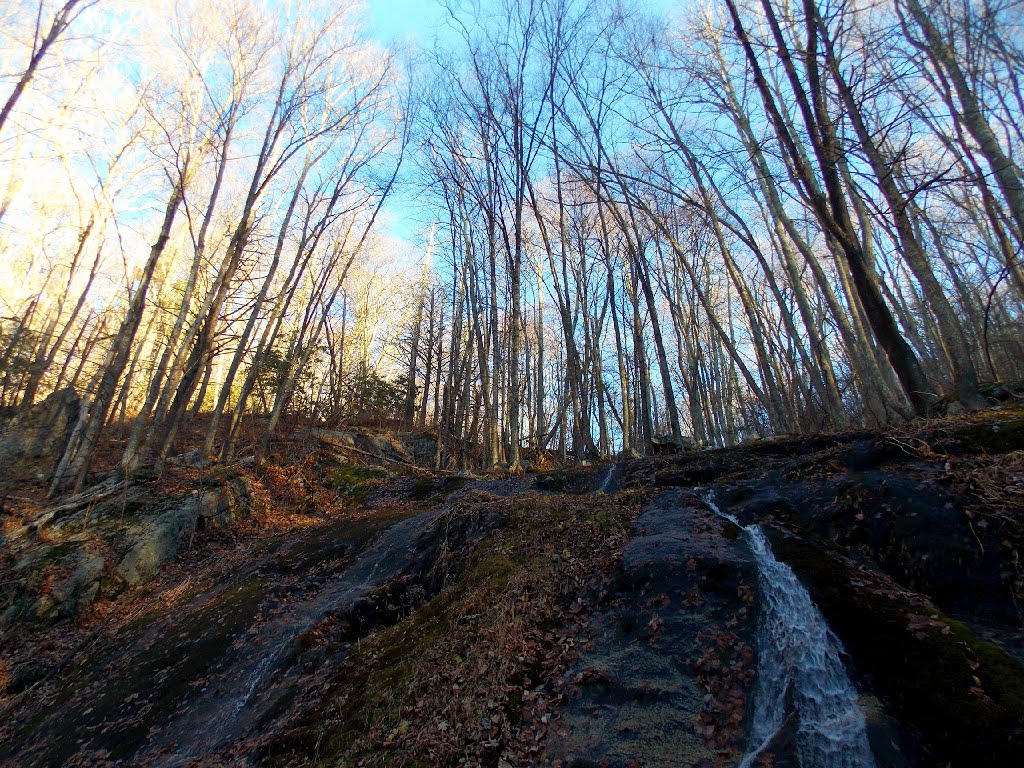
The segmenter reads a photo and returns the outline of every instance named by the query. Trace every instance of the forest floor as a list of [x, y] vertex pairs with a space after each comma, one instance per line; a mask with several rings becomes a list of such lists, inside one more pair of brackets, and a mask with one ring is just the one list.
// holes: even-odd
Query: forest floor
[[[707, 493], [741, 521], [765, 525], [778, 557], [792, 565], [845, 647], [878, 766], [966, 766], [1011, 764], [1024, 747], [1024, 411], [1009, 403], [1000, 408], [888, 430], [765, 440], [733, 448], [512, 476], [440, 476], [394, 463], [372, 468], [339, 459], [337, 443], [297, 435], [259, 463], [232, 468], [230, 483], [245, 482], [246, 507], [188, 536], [147, 582], [113, 589], [111, 556], [93, 601], [70, 615], [37, 608], [61, 578], [32, 582], [32, 609], [0, 630], [0, 766], [315, 766], [732, 766], [746, 748], [757, 661], [758, 584], [749, 553], [737, 529], [707, 507]], [[26, 563], [54, 562], [59, 575], [69, 540], [94, 549], [98, 512], [81, 511], [62, 527], [24, 530], [42, 503], [28, 495], [5, 511], [2, 579], [27, 594]], [[226, 467], [178, 467], [162, 478], [144, 479], [130, 506], [102, 514], [131, 516], [225, 481]], [[760, 759], [761, 766], [795, 766], [795, 733], [789, 728]]]

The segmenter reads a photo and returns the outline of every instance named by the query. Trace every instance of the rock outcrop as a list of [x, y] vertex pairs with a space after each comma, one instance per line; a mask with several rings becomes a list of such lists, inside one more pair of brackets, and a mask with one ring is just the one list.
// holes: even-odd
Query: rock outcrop
[[0, 629], [22, 619], [46, 623], [73, 616], [93, 604], [101, 596], [112, 598], [149, 580], [197, 536], [229, 525], [252, 509], [253, 497], [250, 481], [242, 474], [227, 471], [216, 474], [191, 493], [154, 501], [146, 485], [117, 487], [80, 500], [80, 504], [39, 513], [6, 541], [2, 567], [6, 584], [0, 599]]
[[44, 483], [50, 479], [62, 455], [77, 421], [82, 404], [80, 396], [71, 389], [63, 389], [55, 392], [39, 403], [0, 424], [0, 495], [9, 492], [20, 484], [28, 482]]
[[425, 434], [405, 433], [373, 433], [345, 430], [317, 429], [311, 431], [311, 436], [341, 451], [349, 450], [385, 463], [390, 462], [427, 468], [433, 465], [437, 445], [434, 437]]
[[[71, 499], [5, 534], [0, 588], [9, 620], [36, 620], [4, 631], [0, 659], [0, 695], [15, 696], [0, 722], [0, 763], [15, 765], [374, 765], [561, 766], [565, 768], [736, 765], [756, 747], [758, 765], [794, 768], [801, 763], [801, 733], [828, 721], [808, 715], [807, 673], [780, 698], [789, 714], [766, 720], [760, 681], [786, 679], [770, 661], [786, 654], [788, 670], [814, 654], [773, 653], [772, 637], [818, 638], [805, 649], [838, 648], [864, 722], [867, 745], [878, 768], [1017, 764], [1024, 740], [1024, 644], [1019, 607], [1024, 601], [1020, 554], [1024, 547], [1024, 411], [1012, 410], [892, 430], [769, 440], [723, 450], [680, 453], [542, 474], [483, 478], [364, 466], [417, 458], [405, 436], [305, 431], [294, 437], [309, 459], [294, 465], [257, 465], [261, 485], [250, 489], [240, 466], [181, 471], [189, 492], [153, 499], [155, 486], [107, 486], [95, 505]], [[281, 488], [296, 489], [303, 510], [291, 523], [255, 534], [229, 555], [221, 544], [188, 552], [188, 568], [166, 565], [211, 528], [229, 524], [261, 498], [287, 498]], [[78, 625], [45, 626], [51, 619], [144, 582], [164, 568], [160, 578], [110, 609], [108, 626], [94, 612]], [[775, 609], [798, 595], [821, 615], [820, 624]], [[89, 631], [97, 638], [66, 657], [66, 649]], [[776, 578], [765, 577], [768, 546]]]
[[753, 682], [754, 611], [739, 596], [751, 596], [755, 582], [751, 557], [741, 541], [724, 529], [732, 527], [690, 495], [671, 490], [654, 498], [633, 526], [634, 537], [623, 548], [621, 569], [602, 607], [593, 615], [593, 636], [579, 662], [569, 672], [570, 700], [547, 744], [548, 756], [566, 766], [598, 765], [619, 768], [636, 765], [712, 766], [719, 755], [738, 752], [735, 723], [745, 720], [745, 691]]

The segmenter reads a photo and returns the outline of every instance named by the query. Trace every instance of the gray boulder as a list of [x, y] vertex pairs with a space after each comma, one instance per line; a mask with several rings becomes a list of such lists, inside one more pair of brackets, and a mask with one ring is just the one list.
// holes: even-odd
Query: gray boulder
[[312, 434], [329, 444], [348, 449], [356, 448], [356, 434], [348, 431], [324, 429], [312, 430]]
[[179, 466], [183, 466], [200, 469], [208, 468], [214, 465], [217, 460], [213, 457], [205, 454], [199, 449], [168, 458], [168, 463]]
[[377, 458], [405, 463], [414, 463], [413, 457], [409, 455], [403, 442], [395, 439], [390, 435], [375, 435], [359, 434], [357, 438], [357, 447], [364, 452], [372, 455]]
[[436, 453], [436, 439], [428, 435], [399, 432], [386, 432], [372, 433], [360, 431], [325, 429], [310, 430], [313, 437], [317, 437], [326, 448], [342, 449], [339, 459], [344, 457], [343, 450], [353, 450], [382, 461], [416, 465], [425, 467], [432, 466]]
[[66, 616], [73, 616], [77, 611], [85, 609], [95, 601], [100, 589], [100, 582], [104, 573], [106, 562], [102, 556], [82, 550], [77, 557], [77, 566], [68, 576], [59, 582], [47, 593], [41, 596], [36, 604], [34, 613], [36, 619], [49, 620]]
[[253, 501], [250, 484], [242, 475], [219, 478], [215, 486], [197, 490], [183, 498], [175, 499], [160, 513], [147, 519], [128, 550], [117, 566], [117, 574], [129, 588], [148, 580], [169, 560], [175, 557], [181, 547], [197, 533], [229, 525], [251, 510]]
[[118, 565], [116, 571], [127, 586], [134, 587], [152, 577], [164, 563], [176, 555], [184, 539], [195, 531], [205, 495], [196, 492], [149, 521]]
[[[66, 579], [52, 589], [50, 594], [57, 603], [66, 603], [76, 596], [80, 597], [88, 594], [95, 587], [98, 591], [98, 583], [104, 572], [105, 560], [102, 556], [85, 551], [79, 554], [77, 567]], [[87, 605], [92, 600], [85, 600]]]
[[663, 433], [652, 436], [650, 440], [651, 454], [656, 455], [673, 454], [697, 450], [697, 443], [691, 437], [685, 436], [681, 436], [678, 441], [671, 434]]
[[94, 499], [92, 503], [68, 509], [60, 516], [42, 514], [33, 526], [24, 526], [20, 535], [5, 542], [7, 556], [0, 564], [0, 630], [18, 621], [49, 623], [73, 616], [91, 606], [99, 597], [112, 598], [149, 580], [197, 536], [202, 537], [243, 517], [261, 501], [244, 474], [224, 470], [212, 473], [192, 493], [166, 498], [154, 498], [151, 486], [133, 486]]

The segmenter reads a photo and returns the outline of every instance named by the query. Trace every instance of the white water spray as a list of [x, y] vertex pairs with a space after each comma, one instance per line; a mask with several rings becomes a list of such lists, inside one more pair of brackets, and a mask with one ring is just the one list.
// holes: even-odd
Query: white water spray
[[868, 742], [864, 716], [857, 702], [857, 694], [841, 660], [842, 646], [792, 570], [777, 560], [761, 527], [757, 525], [741, 526], [736, 518], [719, 509], [710, 490], [704, 500], [715, 513], [741, 527], [754, 557], [763, 601], [758, 636], [758, 673], [755, 688], [751, 744], [739, 767], [750, 768], [782, 728], [790, 714], [797, 718], [796, 744], [797, 758], [801, 768], [876, 768]]

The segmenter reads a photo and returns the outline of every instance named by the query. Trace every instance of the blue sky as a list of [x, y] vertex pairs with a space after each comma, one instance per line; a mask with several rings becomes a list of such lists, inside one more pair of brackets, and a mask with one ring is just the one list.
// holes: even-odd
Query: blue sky
[[[374, 35], [382, 41], [387, 42], [397, 39], [410, 38], [429, 47], [439, 24], [443, 24], [444, 13], [438, 0], [367, 0], [367, 5], [373, 17]], [[665, 12], [680, 6], [686, 0], [639, 0], [638, 4], [647, 10]], [[488, 0], [482, 0], [482, 5], [486, 6]]]
[[387, 42], [397, 39], [410, 38], [422, 44], [429, 44], [434, 35], [434, 31], [442, 16], [440, 5], [434, 0], [368, 0], [368, 7], [373, 17], [373, 32], [378, 39]]
[[[371, 35], [386, 45], [407, 42], [415, 48], [431, 49], [439, 32], [443, 34], [446, 13], [438, 0], [365, 0], [370, 14]], [[423, 206], [414, 192], [399, 182], [383, 209], [388, 233], [418, 246], [422, 246], [428, 224]], [[413, 160], [407, 156], [407, 172]]]

